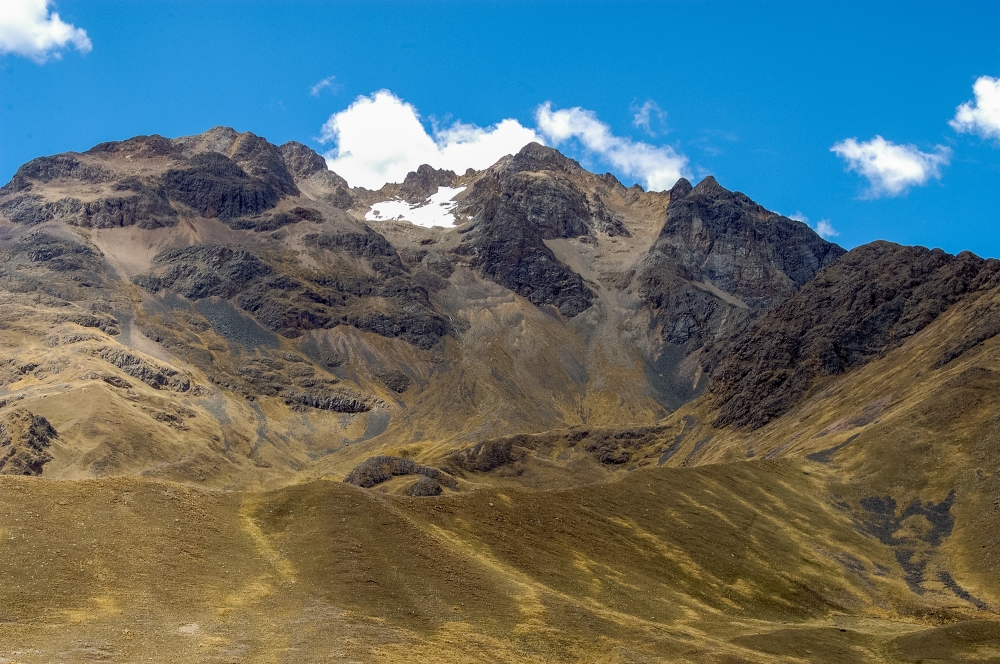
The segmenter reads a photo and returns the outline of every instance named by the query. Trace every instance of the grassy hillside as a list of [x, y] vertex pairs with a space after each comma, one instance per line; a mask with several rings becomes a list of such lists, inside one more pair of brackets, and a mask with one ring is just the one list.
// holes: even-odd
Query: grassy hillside
[[496, 489], [433, 499], [386, 496], [335, 482], [319, 481], [264, 493], [215, 492], [147, 479], [56, 481], [33, 478], [2, 478], [5, 511], [0, 516], [0, 656], [10, 661], [201, 661], [210, 662], [397, 661], [475, 661], [914, 662], [932, 647], [948, 661], [979, 661], [996, 656], [997, 627], [973, 607], [912, 592], [895, 562], [892, 548], [856, 528], [848, 513], [827, 503], [825, 481], [788, 460], [693, 468], [650, 468], [609, 484], [558, 491]]

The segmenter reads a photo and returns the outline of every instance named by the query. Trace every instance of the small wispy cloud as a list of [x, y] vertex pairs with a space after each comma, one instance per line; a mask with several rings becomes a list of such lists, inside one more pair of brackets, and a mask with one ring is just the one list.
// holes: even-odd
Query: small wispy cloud
[[537, 129], [555, 146], [575, 138], [583, 148], [611, 165], [625, 175], [642, 179], [649, 190], [668, 190], [680, 178], [688, 174], [688, 158], [668, 146], [654, 146], [644, 142], [637, 142], [625, 137], [615, 136], [608, 125], [599, 120], [594, 112], [578, 107], [553, 111], [551, 102], [546, 102], [539, 107], [536, 113]]
[[642, 129], [651, 136], [655, 136], [656, 132], [652, 126], [652, 121], [655, 119], [660, 126], [666, 121], [666, 114], [658, 105], [654, 100], [648, 100], [640, 107], [633, 106], [631, 110], [634, 112], [633, 121], [633, 126]]
[[949, 125], [958, 132], [967, 133], [975, 133], [985, 139], [991, 138], [1000, 140], [1000, 79], [987, 76], [980, 76], [973, 85], [974, 100], [968, 101], [957, 107], [955, 117], [949, 121]]
[[318, 97], [324, 89], [328, 89], [332, 92], [336, 92], [339, 86], [336, 83], [336, 76], [330, 76], [321, 80], [310, 88], [310, 96]]
[[941, 179], [943, 167], [949, 165], [951, 153], [949, 148], [938, 145], [933, 153], [922, 152], [915, 145], [899, 145], [886, 140], [877, 134], [871, 141], [860, 142], [854, 137], [835, 144], [829, 149], [847, 162], [847, 170], [855, 171], [869, 181], [870, 187], [866, 195], [872, 198], [901, 195], [911, 187], [924, 185], [931, 179]]
[[320, 143], [334, 143], [334, 147], [324, 155], [329, 168], [345, 178], [350, 185], [376, 189], [389, 182], [401, 182], [409, 172], [424, 164], [437, 168], [464, 172], [468, 167], [479, 170], [489, 167], [503, 156], [515, 153], [530, 142], [543, 140], [534, 131], [521, 125], [516, 119], [506, 119], [487, 128], [460, 122], [437, 128], [430, 134], [422, 122], [416, 108], [387, 90], [381, 90], [370, 96], [360, 96], [346, 109], [330, 116], [321, 129]]
[[4, 0], [0, 6], [0, 55], [11, 53], [27, 57], [40, 64], [51, 58], [57, 59], [61, 57], [60, 49], [72, 46], [82, 53], [86, 53], [92, 50], [92, 43], [85, 30], [63, 21], [58, 14], [49, 10], [50, 0]]
[[809, 223], [809, 218], [800, 211], [796, 211], [795, 213], [787, 216], [790, 219], [805, 223], [815, 230], [817, 234], [826, 239], [828, 239], [839, 236], [839, 232], [835, 230], [831, 222], [826, 219], [819, 220], [814, 226]]
[[815, 229], [818, 234], [825, 239], [829, 239], [833, 237], [839, 236], [839, 232], [837, 232], [829, 221], [830, 220], [820, 220], [816, 225]]

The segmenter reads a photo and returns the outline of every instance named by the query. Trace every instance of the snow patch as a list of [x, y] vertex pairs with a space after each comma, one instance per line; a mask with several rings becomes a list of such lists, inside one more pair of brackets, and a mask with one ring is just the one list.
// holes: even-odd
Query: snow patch
[[429, 228], [436, 226], [450, 228], [455, 226], [455, 220], [453, 212], [457, 204], [453, 199], [467, 188], [463, 187], [454, 188], [439, 186], [438, 191], [423, 202], [414, 205], [399, 199], [386, 201], [374, 204], [366, 214], [365, 219], [369, 221], [379, 221], [394, 220], [407, 221], [416, 225]]

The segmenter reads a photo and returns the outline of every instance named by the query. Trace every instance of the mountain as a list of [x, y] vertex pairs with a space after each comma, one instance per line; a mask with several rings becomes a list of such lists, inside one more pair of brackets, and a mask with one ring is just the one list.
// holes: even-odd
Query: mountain
[[602, 657], [626, 661], [988, 661], [1000, 636], [997, 546], [1000, 538], [996, 396], [1000, 387], [1000, 262], [879, 241], [847, 251], [709, 178], [655, 193], [589, 172], [554, 149], [533, 143], [484, 170], [458, 174], [425, 166], [378, 191], [350, 187], [310, 148], [220, 127], [190, 138], [147, 136], [32, 160], [0, 190], [0, 459], [4, 564], [0, 658], [133, 661], [168, 658], [195, 661], [317, 660], [576, 661]]

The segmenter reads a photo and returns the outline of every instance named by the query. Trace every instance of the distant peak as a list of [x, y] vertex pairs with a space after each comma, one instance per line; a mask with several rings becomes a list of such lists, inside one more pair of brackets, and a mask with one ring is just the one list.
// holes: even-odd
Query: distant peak
[[513, 158], [509, 167], [511, 171], [532, 171], [559, 170], [567, 172], [573, 172], [583, 170], [576, 161], [567, 157], [554, 148], [542, 145], [536, 142], [532, 142], [523, 147]]
[[689, 180], [688, 179], [681, 177], [674, 185], [669, 192], [670, 201], [674, 201], [686, 196], [691, 192], [693, 188]]
[[727, 193], [728, 191], [720, 185], [713, 176], [708, 175], [695, 186], [693, 191], [698, 194], [708, 194]]
[[454, 171], [443, 169], [436, 169], [426, 163], [418, 167], [416, 171], [408, 173], [401, 186], [405, 193], [409, 193], [419, 198], [425, 198], [437, 192], [439, 186], [454, 187], [457, 176]]

